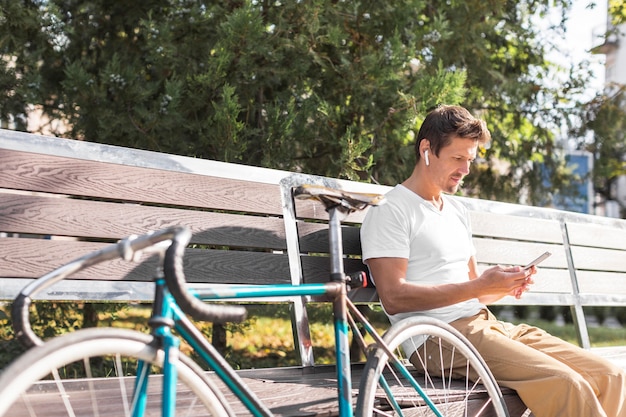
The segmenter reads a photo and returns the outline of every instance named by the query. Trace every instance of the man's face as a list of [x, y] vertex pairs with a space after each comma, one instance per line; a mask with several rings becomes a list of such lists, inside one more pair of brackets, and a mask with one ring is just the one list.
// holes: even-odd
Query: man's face
[[430, 158], [430, 165], [427, 170], [431, 175], [432, 181], [439, 187], [442, 192], [453, 194], [457, 191], [463, 179], [470, 171], [470, 165], [476, 158], [478, 143], [473, 139], [457, 138], [453, 139], [449, 145], [440, 149], [439, 156], [432, 155]]

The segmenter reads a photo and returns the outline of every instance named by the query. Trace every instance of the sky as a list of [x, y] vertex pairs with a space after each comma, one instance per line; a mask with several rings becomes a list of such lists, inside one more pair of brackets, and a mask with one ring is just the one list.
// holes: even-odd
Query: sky
[[[567, 24], [566, 41], [564, 48], [571, 52], [571, 59], [581, 59], [586, 57], [590, 59], [593, 63], [595, 78], [593, 87], [601, 89], [604, 82], [604, 55], [591, 55], [589, 51], [593, 46], [601, 44], [601, 39], [593, 38], [594, 34], [602, 34], [606, 25], [607, 19], [607, 0], [574, 0], [572, 10]], [[590, 3], [594, 3], [595, 7], [591, 9], [587, 7]]]

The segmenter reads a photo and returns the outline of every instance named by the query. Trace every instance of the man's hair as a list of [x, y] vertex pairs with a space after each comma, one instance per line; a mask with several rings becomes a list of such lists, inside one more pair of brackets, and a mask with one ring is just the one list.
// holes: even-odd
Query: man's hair
[[415, 146], [416, 160], [419, 161], [421, 157], [419, 147], [422, 140], [427, 139], [430, 141], [430, 146], [431, 152], [438, 157], [441, 149], [450, 144], [455, 137], [474, 140], [480, 145], [484, 145], [490, 141], [491, 135], [484, 121], [476, 118], [466, 109], [460, 106], [446, 105], [441, 105], [430, 112], [426, 117], [420, 128]]

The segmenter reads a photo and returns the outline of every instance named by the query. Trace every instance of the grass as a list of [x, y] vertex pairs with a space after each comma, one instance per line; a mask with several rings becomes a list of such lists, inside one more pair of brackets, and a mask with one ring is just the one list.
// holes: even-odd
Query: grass
[[[600, 326], [598, 327], [588, 327], [589, 336], [593, 347], [622, 346], [626, 345], [626, 328], [617, 329]], [[578, 344], [576, 331], [573, 325], [569, 324], [561, 326], [554, 323], [541, 320], [533, 320], [532, 324], [537, 326], [545, 330], [549, 333], [560, 338], [568, 341], [574, 344]]]
[[[250, 318], [243, 324], [226, 326], [228, 344], [224, 356], [236, 369], [243, 369], [299, 365], [299, 358], [295, 353], [289, 309], [286, 305], [266, 305], [249, 306]], [[85, 305], [48, 303], [39, 307], [38, 314], [34, 314], [33, 326], [36, 332], [47, 337], [52, 337], [65, 332], [69, 329], [82, 327], [85, 323], [83, 312], [95, 310], [95, 317], [92, 313], [90, 325], [119, 327], [148, 332], [147, 321], [150, 311], [147, 306], [122, 306], [111, 304], [97, 305], [94, 309], [86, 308]], [[310, 305], [308, 310], [311, 323], [310, 329], [314, 356], [317, 364], [334, 364], [334, 334], [330, 306], [326, 304]], [[21, 353], [23, 349], [13, 338], [13, 333], [10, 325], [9, 306], [0, 307], [0, 369]], [[593, 346], [607, 346], [626, 345], [626, 328], [619, 329], [603, 327], [590, 327], [589, 331]], [[522, 320], [538, 326], [552, 334], [577, 345], [577, 338], [574, 326], [570, 324], [561, 326], [546, 320]], [[368, 316], [381, 333], [388, 325], [386, 319], [380, 309], [368, 310]], [[210, 339], [212, 332], [212, 325], [207, 323], [199, 323], [198, 327]]]

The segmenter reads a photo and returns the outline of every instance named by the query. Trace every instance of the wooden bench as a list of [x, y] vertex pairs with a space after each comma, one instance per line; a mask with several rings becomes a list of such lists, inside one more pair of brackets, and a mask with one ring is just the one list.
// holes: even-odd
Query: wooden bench
[[[342, 188], [346, 182], [279, 171], [197, 159], [0, 130], [0, 231], [8, 238], [0, 239], [0, 300], [10, 300], [31, 280], [83, 254], [99, 249], [128, 235], [140, 234], [178, 224], [189, 226], [193, 234], [191, 244], [197, 247], [186, 251], [185, 270], [188, 281], [198, 288], [206, 285], [319, 282], [328, 281], [329, 257], [319, 256], [328, 251], [326, 224], [296, 221], [294, 203], [290, 194], [291, 186], [303, 183], [317, 183]], [[105, 301], [152, 301], [151, 280], [156, 265], [148, 261], [136, 266], [120, 260], [88, 268], [49, 289], [41, 298], [49, 300]], [[303, 299], [292, 299], [297, 344], [303, 366], [314, 364]], [[346, 268], [353, 271], [363, 270], [357, 229], [351, 228], [345, 238]], [[324, 220], [327, 215], [321, 204], [310, 201], [298, 201], [299, 216], [318, 221]], [[364, 213], [356, 213], [345, 220], [359, 223]], [[352, 188], [366, 188], [367, 184], [354, 183]]]
[[[0, 240], [0, 300], [10, 301], [25, 284], [68, 261], [124, 237], [179, 224], [187, 225], [193, 231], [192, 248], [186, 252], [185, 268], [188, 279], [195, 286], [239, 283], [244, 284], [322, 282], [328, 280], [326, 213], [320, 205], [311, 201], [292, 201], [290, 187], [302, 183], [316, 183], [352, 191], [385, 193], [389, 187], [96, 144], [0, 130], [0, 230], [6, 238]], [[546, 249], [554, 255], [541, 265], [533, 290], [520, 300], [506, 299], [499, 304], [555, 305], [571, 307], [581, 345], [590, 348], [584, 306], [626, 306], [626, 221], [475, 199], [460, 198], [470, 208], [481, 267], [497, 264], [524, 264]], [[137, 265], [119, 261], [92, 267], [49, 289], [43, 299], [89, 301], [148, 301], [152, 299], [151, 275], [155, 266], [148, 262]], [[295, 344], [301, 367], [271, 370], [276, 382], [297, 384], [314, 379], [327, 382], [328, 367], [316, 366], [311, 347], [306, 299], [290, 299]], [[343, 239], [347, 271], [362, 270], [358, 227], [365, 213], [354, 213], [344, 221]], [[306, 411], [321, 415], [333, 407], [334, 397], [324, 390], [327, 400]], [[304, 406], [294, 401], [276, 405], [286, 416], [302, 412]], [[375, 291], [366, 288], [352, 295], [359, 302], [376, 302]], [[617, 361], [623, 360], [621, 347], [603, 351]], [[521, 415], [524, 411], [510, 393], [513, 415]], [[242, 371], [253, 382], [261, 371]], [[264, 369], [263, 378], [267, 381], [269, 371]]]
[[471, 209], [472, 224], [479, 263], [485, 266], [497, 264], [524, 265], [544, 251], [550, 251], [553, 255], [541, 264], [535, 277], [535, 286], [518, 301], [509, 296], [496, 304], [548, 306], [566, 306], [570, 308], [580, 346], [586, 349], [592, 349], [626, 369], [626, 346], [606, 348], [592, 348], [584, 308], [600, 306], [626, 307], [626, 220], [616, 219], [549, 209], [463, 198], [463, 202]]

